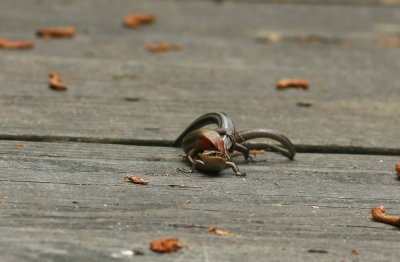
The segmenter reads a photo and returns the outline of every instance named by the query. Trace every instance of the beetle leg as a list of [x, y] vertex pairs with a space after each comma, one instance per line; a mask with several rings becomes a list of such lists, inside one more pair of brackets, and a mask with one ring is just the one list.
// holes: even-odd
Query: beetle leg
[[248, 148], [244, 145], [243, 144], [235, 143], [235, 150], [243, 154], [244, 157], [247, 162], [255, 162], [255, 161], [252, 156], [250, 156]]
[[238, 176], [246, 176], [246, 173], [241, 173], [238, 168], [237, 165], [233, 162], [227, 161], [226, 164], [226, 166], [232, 168], [232, 171], [233, 169], [235, 175]]
[[190, 165], [193, 165], [194, 161], [194, 157], [198, 152], [199, 151], [195, 148], [193, 148], [186, 153], [186, 158]]

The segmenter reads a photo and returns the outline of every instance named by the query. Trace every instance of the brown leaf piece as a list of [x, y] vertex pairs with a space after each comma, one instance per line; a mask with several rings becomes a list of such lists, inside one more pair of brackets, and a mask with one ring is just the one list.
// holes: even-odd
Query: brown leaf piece
[[234, 236], [237, 234], [221, 229], [217, 228], [217, 227], [212, 226], [208, 228], [208, 233], [212, 233], [220, 236]]
[[147, 42], [146, 41], [145, 46], [150, 52], [158, 53], [159, 52], [164, 52], [173, 50], [177, 51], [182, 49], [182, 46], [174, 44], [166, 43], [162, 43], [156, 44], [151, 42]]
[[166, 253], [175, 252], [181, 248], [182, 248], [182, 244], [180, 242], [177, 238], [162, 238], [164, 239], [159, 239], [153, 240], [150, 244], [150, 249], [155, 252], [162, 253]]
[[76, 29], [73, 27], [70, 26], [66, 27], [55, 27], [43, 28], [36, 31], [36, 35], [39, 37], [44, 38], [69, 38], [73, 37], [76, 33]]
[[395, 167], [395, 169], [399, 178], [400, 178], [400, 162], [398, 162]]
[[132, 175], [127, 175], [123, 178], [130, 181], [135, 184], [139, 184], [146, 185], [150, 182], [140, 177]]
[[137, 28], [142, 25], [150, 24], [154, 23], [156, 19], [155, 15], [151, 14], [132, 14], [125, 16], [123, 22], [124, 26], [130, 28]]
[[67, 86], [61, 82], [61, 80], [59, 74], [55, 73], [49, 73], [50, 80], [49, 81], [49, 87], [52, 89], [61, 91], [65, 91], [67, 90]]
[[380, 222], [400, 227], [400, 217], [398, 216], [385, 215], [385, 208], [382, 206], [378, 207], [376, 207], [371, 210], [371, 214], [374, 220]]
[[25, 146], [25, 144], [18, 143], [14, 145], [18, 148], [24, 148]]
[[8, 39], [4, 38], [0, 38], [0, 48], [7, 49], [28, 49], [33, 48], [34, 45], [33, 42], [27, 41], [12, 41]]
[[276, 85], [276, 89], [281, 90], [283, 90], [289, 88], [298, 88], [306, 90], [309, 89], [309, 82], [305, 80], [299, 79], [282, 79], [278, 81]]

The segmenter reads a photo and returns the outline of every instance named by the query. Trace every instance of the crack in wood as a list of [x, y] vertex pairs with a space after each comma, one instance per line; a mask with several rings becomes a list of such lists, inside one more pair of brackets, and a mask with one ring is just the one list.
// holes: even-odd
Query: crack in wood
[[[0, 140], [35, 142], [70, 142], [87, 143], [110, 144], [130, 145], [141, 146], [173, 147], [174, 141], [168, 140], [133, 139], [123, 138], [102, 138], [63, 136], [54, 136], [46, 135], [42, 136], [34, 135], [14, 135], [0, 134]], [[296, 152], [301, 153], [337, 154], [369, 155], [383, 155], [396, 156], [400, 155], [400, 148], [371, 147], [353, 146], [327, 145], [328, 146], [320, 145], [315, 145], [297, 144], [295, 146]], [[251, 144], [251, 148], [254, 149], [263, 148], [263, 144]]]

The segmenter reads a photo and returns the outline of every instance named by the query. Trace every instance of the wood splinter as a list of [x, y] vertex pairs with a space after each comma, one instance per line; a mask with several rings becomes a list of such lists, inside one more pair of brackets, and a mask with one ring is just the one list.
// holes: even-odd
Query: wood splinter
[[44, 38], [69, 38], [74, 36], [76, 32], [75, 28], [73, 27], [50, 27], [48, 28], [43, 28], [36, 31], [36, 35], [39, 37]]
[[173, 50], [177, 51], [182, 49], [182, 46], [180, 45], [168, 43], [162, 43], [156, 44], [151, 42], [147, 42], [146, 41], [145, 46], [149, 51], [157, 53], [158, 52], [164, 52], [168, 51]]
[[12, 41], [8, 39], [4, 38], [0, 38], [0, 48], [7, 49], [29, 49], [33, 48], [34, 45], [33, 42], [27, 41]]
[[54, 90], [65, 91], [67, 90], [67, 86], [61, 82], [61, 80], [59, 74], [51, 72], [52, 73], [49, 73], [50, 80], [49, 81], [49, 87]]
[[142, 25], [150, 24], [154, 23], [156, 19], [154, 14], [132, 14], [124, 17], [123, 23], [125, 27], [132, 28], [137, 28]]
[[210, 233], [215, 234], [221, 236], [236, 236], [236, 234], [232, 232], [230, 232], [226, 230], [220, 229], [214, 226], [210, 226], [212, 227], [209, 227], [207, 232]]
[[309, 82], [305, 80], [299, 79], [282, 79], [278, 81], [276, 85], [276, 89], [281, 90], [283, 90], [289, 88], [298, 88], [306, 90], [309, 89]]
[[146, 185], [150, 182], [149, 181], [137, 176], [131, 175], [127, 175], [123, 178], [126, 180], [128, 180], [135, 184], [139, 184]]
[[150, 244], [150, 249], [155, 252], [160, 253], [169, 253], [178, 251], [179, 249], [183, 247], [182, 243], [176, 238], [162, 238], [164, 239], [159, 239], [153, 240]]
[[400, 227], [400, 217], [398, 216], [385, 215], [385, 208], [382, 206], [378, 207], [376, 207], [371, 210], [371, 214], [374, 220], [380, 222], [388, 224], [395, 226]]

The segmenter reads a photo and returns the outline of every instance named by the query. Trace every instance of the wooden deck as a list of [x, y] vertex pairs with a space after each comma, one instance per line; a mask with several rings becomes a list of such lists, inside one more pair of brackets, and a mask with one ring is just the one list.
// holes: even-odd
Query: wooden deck
[[[400, 16], [399, 1], [369, 0], [214, 1], [192, 1], [67, 0], [5, 0], [0, 2], [0, 38], [34, 41], [35, 47], [30, 50], [0, 50], [0, 261], [323, 261], [399, 261], [398, 240], [400, 232], [397, 228], [372, 221], [369, 213], [372, 207], [384, 205], [388, 213], [400, 214], [398, 183], [394, 166], [400, 159], [400, 91]], [[267, 161], [247, 164], [238, 158], [239, 168], [248, 174], [243, 178], [233, 176], [228, 169], [220, 175], [188, 174], [176, 171], [186, 165], [181, 158], [181, 149], [169, 147], [186, 125], [200, 115], [211, 111], [222, 111], [231, 116], [238, 129], [269, 128], [279, 130], [293, 140], [299, 153], [293, 162], [272, 153], [256, 157]], [[176, 253], [160, 255], [149, 250], [150, 240], [177, 236], [186, 246]], [[34, 34], [40, 27], [75, 26], [78, 34], [72, 39], [38, 39]], [[124, 15], [143, 12], [156, 14], [156, 23], [135, 30], [122, 27]], [[274, 84], [281, 78], [299, 78], [311, 81], [310, 89], [277, 91]], [[144, 48], [147, 41], [182, 44], [183, 50], [152, 54]], [[48, 72], [59, 72], [68, 89], [65, 93], [48, 89]], [[150, 181], [149, 185], [135, 185], [123, 180], [125, 174], [136, 174]], [[233, 232], [235, 236], [224, 237], [206, 233], [210, 225]], [[132, 256], [129, 250], [141, 250], [145, 256]], [[297, 102], [310, 102], [312, 107], [298, 107]]]

